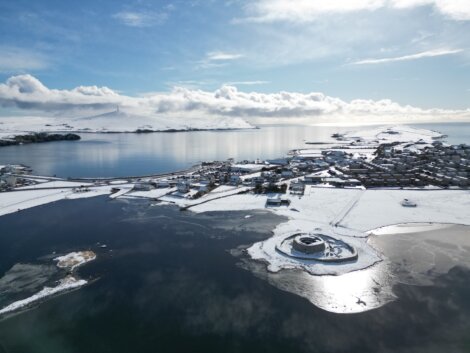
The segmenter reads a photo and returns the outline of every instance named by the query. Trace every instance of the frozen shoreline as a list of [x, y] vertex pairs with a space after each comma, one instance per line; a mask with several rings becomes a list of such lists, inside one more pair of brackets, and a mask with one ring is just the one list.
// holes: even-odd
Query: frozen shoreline
[[[286, 193], [290, 205], [275, 207], [266, 207], [268, 197], [275, 195], [250, 193], [253, 187], [244, 185], [236, 186], [222, 185], [198, 198], [193, 198], [197, 192], [193, 189], [182, 193], [169, 186], [164, 188], [147, 190], [134, 187], [142, 181], [118, 185], [88, 185], [82, 190], [77, 190], [77, 183], [57, 180], [40, 184], [41, 187], [52, 186], [50, 190], [42, 190], [33, 187], [29, 190], [16, 191], [0, 193], [0, 216], [20, 210], [64, 199], [73, 199], [91, 197], [110, 194], [112, 199], [127, 198], [145, 198], [165, 204], [173, 204], [196, 213], [226, 211], [267, 210], [290, 219], [273, 230], [274, 236], [270, 239], [253, 245], [247, 252], [254, 259], [266, 261], [271, 271], [279, 271], [284, 268], [300, 268], [312, 274], [333, 274], [337, 275], [365, 268], [381, 260], [380, 256], [367, 243], [368, 232], [389, 225], [408, 223], [441, 223], [470, 225], [470, 190], [461, 189], [455, 190], [432, 189], [424, 187], [420, 189], [393, 189], [335, 188], [325, 184], [322, 188], [306, 185], [302, 196]], [[335, 238], [353, 246], [358, 252], [358, 260], [336, 265], [293, 260], [280, 255], [276, 250], [273, 242], [276, 237], [287, 231], [310, 232], [315, 229], [324, 229]], [[429, 145], [443, 135], [433, 131], [401, 126], [400, 127], [374, 128], [364, 131], [347, 133], [338, 137], [344, 141], [360, 141], [361, 146], [368, 147], [364, 153], [365, 159], [382, 143], [396, 142], [399, 148], [419, 148]], [[271, 165], [265, 164], [239, 164], [233, 163], [231, 167], [256, 171]], [[405, 198], [417, 203], [418, 207], [403, 207], [402, 202]], [[184, 177], [191, 178], [192, 172]]]
[[88, 283], [86, 280], [81, 279], [77, 279], [72, 276], [68, 276], [60, 281], [60, 283], [55, 287], [45, 287], [39, 292], [25, 299], [14, 302], [0, 310], [0, 315], [2, 315], [15, 312], [22, 309], [35, 304], [51, 296], [71, 290], [80, 288]]
[[[58, 282], [57, 286], [53, 287], [45, 287], [40, 291], [27, 298], [13, 302], [0, 310], [0, 316], [18, 311], [22, 309], [27, 308], [52, 296], [68, 291], [80, 288], [88, 283], [88, 281], [77, 277], [75, 275], [69, 274]], [[57, 262], [56, 267], [73, 272], [76, 268], [96, 259], [96, 254], [91, 251], [81, 251], [77, 252], [74, 252], [54, 258], [53, 261]]]

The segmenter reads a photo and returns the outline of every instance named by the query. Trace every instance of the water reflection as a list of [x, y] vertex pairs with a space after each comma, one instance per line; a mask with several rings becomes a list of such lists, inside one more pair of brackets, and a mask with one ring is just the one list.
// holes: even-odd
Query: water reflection
[[414, 224], [412, 225], [398, 225], [380, 228], [369, 239], [369, 243], [375, 248], [383, 253], [385, 260], [369, 268], [337, 276], [315, 276], [303, 271], [281, 271], [277, 273], [271, 273], [266, 270], [266, 266], [247, 259], [243, 259], [243, 266], [278, 288], [304, 297], [317, 307], [334, 313], [354, 313], [363, 312], [378, 308], [398, 298], [393, 290], [397, 284], [424, 285], [433, 285], [437, 277], [444, 275], [457, 266], [464, 266], [470, 268], [470, 227], [458, 225], [426, 224]]
[[392, 270], [396, 275], [398, 280], [402, 283], [425, 285], [431, 285], [438, 275], [446, 274], [450, 269], [456, 266], [463, 266], [470, 267], [470, 227], [459, 225], [425, 224], [418, 224], [408, 225], [401, 225], [381, 228], [377, 231], [373, 231], [374, 235], [369, 238], [369, 243], [375, 248], [384, 253], [390, 262]]
[[289, 126], [269, 126], [254, 130], [182, 132], [174, 133], [128, 134], [82, 134], [82, 140], [77, 142], [58, 142], [25, 146], [13, 146], [1, 148], [0, 163], [22, 163], [32, 166], [37, 173], [62, 176], [116, 176], [139, 175], [182, 169], [201, 161], [235, 159], [239, 160], [248, 159], [253, 160], [258, 158], [265, 159], [283, 157], [290, 149], [306, 147], [304, 140], [312, 141], [335, 142], [331, 138], [331, 134], [338, 131], [346, 131], [352, 128]]
[[329, 312], [342, 313], [357, 313], [375, 309], [395, 299], [391, 289], [394, 283], [388, 263], [383, 262], [364, 270], [351, 272], [340, 276], [315, 276], [303, 271], [281, 271], [278, 273], [269, 273], [262, 265], [249, 265], [250, 269], [259, 277], [263, 278], [273, 285], [282, 290], [296, 294], [305, 298], [316, 306]]

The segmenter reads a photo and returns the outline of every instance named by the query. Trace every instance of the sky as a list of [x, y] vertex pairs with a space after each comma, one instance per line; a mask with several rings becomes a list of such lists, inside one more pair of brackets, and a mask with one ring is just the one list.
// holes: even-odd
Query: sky
[[0, 115], [77, 114], [108, 109], [116, 103], [147, 114], [164, 114], [175, 111], [185, 113], [273, 117], [335, 115], [380, 115], [441, 116], [470, 117], [470, 0], [201, 0], [147, 1], [86, 0], [76, 1], [50, 0], [0, 0]]

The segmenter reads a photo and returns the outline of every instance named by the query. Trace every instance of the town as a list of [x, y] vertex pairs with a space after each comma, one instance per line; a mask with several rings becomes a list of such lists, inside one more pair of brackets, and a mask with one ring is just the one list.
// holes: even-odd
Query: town
[[[213, 191], [226, 191], [228, 186], [241, 192], [252, 192], [256, 194], [273, 194], [277, 196], [267, 198], [267, 204], [274, 206], [289, 202], [281, 194], [303, 195], [306, 186], [338, 188], [432, 188], [467, 189], [470, 185], [470, 146], [465, 144], [455, 145], [445, 144], [436, 137], [426, 141], [421, 139], [413, 142], [394, 141], [395, 135], [403, 132], [390, 128], [380, 133], [388, 138], [374, 138], [367, 139], [337, 134], [331, 136], [339, 143], [323, 149], [303, 149], [291, 151], [283, 158], [260, 161], [242, 161], [236, 162], [232, 159], [220, 162], [204, 162], [185, 171], [141, 177], [88, 179], [68, 179], [75, 192], [85, 192], [89, 186], [113, 185], [112, 192], [117, 193], [122, 189], [119, 182], [133, 185], [131, 191], [149, 191], [155, 189], [168, 189], [167, 195], [193, 200]], [[19, 165], [0, 166], [0, 191], [7, 191], [59, 179], [48, 177], [42, 178], [31, 176], [31, 168]]]

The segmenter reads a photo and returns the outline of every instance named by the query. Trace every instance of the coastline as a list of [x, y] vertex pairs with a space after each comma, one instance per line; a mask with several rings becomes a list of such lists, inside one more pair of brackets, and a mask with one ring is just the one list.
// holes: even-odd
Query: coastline
[[[274, 229], [272, 238], [252, 245], [248, 252], [253, 259], [268, 261], [270, 270], [275, 271], [291, 268], [300, 268], [314, 275], [339, 275], [366, 268], [382, 260], [381, 256], [366, 243], [371, 230], [389, 225], [416, 222], [452, 223], [470, 225], [470, 190], [465, 188], [447, 189], [425, 186], [421, 188], [405, 187], [335, 187], [327, 182], [320, 185], [304, 184], [301, 196], [290, 187], [299, 182], [299, 177], [289, 172], [289, 176], [272, 185], [272, 191], [257, 192], [254, 184], [246, 184], [244, 180], [260, 178], [261, 174], [272, 175], [272, 171], [283, 167], [266, 162], [259, 164], [253, 163], [239, 164], [232, 162], [207, 163], [179, 173], [170, 173], [154, 177], [118, 178], [114, 182], [110, 179], [81, 179], [84, 183], [80, 186], [70, 180], [42, 180], [26, 192], [24, 187], [0, 194], [0, 215], [64, 199], [75, 199], [107, 195], [112, 199], [147, 199], [156, 204], [173, 204], [182, 209], [197, 213], [224, 211], [235, 211], [264, 210], [287, 217], [288, 221]], [[401, 151], [411, 150], [417, 153], [431, 146], [443, 136], [438, 132], [404, 126], [375, 128], [364, 131], [335, 134], [338, 141], [348, 143], [344, 148], [353, 147], [358, 160], [371, 161], [377, 154], [381, 146], [392, 143]], [[275, 246], [276, 238], [287, 232], [300, 232], [307, 233], [320, 229], [336, 239], [357, 249], [358, 259], [339, 264], [320, 264], [314, 261], [299, 261], [280, 255]], [[318, 175], [322, 178], [331, 179], [329, 172], [341, 176], [340, 167], [335, 165], [335, 155], [346, 155], [328, 147], [319, 154], [329, 162], [328, 170], [323, 169]], [[227, 180], [217, 186], [209, 188], [211, 176], [224, 170], [237, 170], [234, 174], [227, 174], [225, 178], [235, 175], [236, 181]], [[297, 153], [291, 159], [299, 166], [303, 158], [316, 158]], [[417, 203], [418, 207], [403, 207], [402, 200], [410, 199]], [[289, 188], [284, 194], [278, 192], [283, 182]], [[268, 205], [273, 199], [275, 203], [274, 208]], [[363, 162], [373, 166], [371, 162]], [[27, 174], [23, 179], [28, 180]]]

